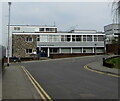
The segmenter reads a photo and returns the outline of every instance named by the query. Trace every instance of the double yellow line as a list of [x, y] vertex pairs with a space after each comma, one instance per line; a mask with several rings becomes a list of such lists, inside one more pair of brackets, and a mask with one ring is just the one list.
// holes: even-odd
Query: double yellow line
[[84, 68], [90, 71], [95, 72], [99, 74], [101, 74], [111, 76], [116, 77], [120, 77], [119, 75], [117, 75], [113, 74], [100, 71], [89, 68], [89, 65], [91, 64], [88, 64], [84, 66]]
[[27, 69], [23, 66], [21, 66], [23, 70], [33, 85], [41, 97], [44, 101], [53, 101], [51, 98], [40, 85], [34, 78]]

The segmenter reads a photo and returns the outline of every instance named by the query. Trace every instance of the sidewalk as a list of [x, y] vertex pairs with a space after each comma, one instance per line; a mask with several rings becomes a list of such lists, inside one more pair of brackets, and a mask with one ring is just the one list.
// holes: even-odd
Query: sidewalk
[[102, 65], [102, 61], [98, 62], [95, 62], [88, 65], [89, 68], [95, 70], [103, 72], [108, 73], [119, 75], [120, 75], [120, 70], [119, 69], [111, 68], [106, 67]]
[[21, 67], [20, 66], [16, 66], [12, 65], [10, 66], [5, 68], [5, 72], [4, 70], [3, 75], [2, 86], [3, 84], [2, 88], [3, 88], [2, 92], [3, 90], [2, 95], [3, 99], [40, 99], [40, 97], [36, 90], [35, 89], [32, 84], [29, 80], [25, 73], [23, 71]]

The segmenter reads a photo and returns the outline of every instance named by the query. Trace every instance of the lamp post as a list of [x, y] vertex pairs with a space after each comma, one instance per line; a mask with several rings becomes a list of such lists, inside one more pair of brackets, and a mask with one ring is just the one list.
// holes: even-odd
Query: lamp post
[[10, 12], [11, 2], [8, 2], [9, 8], [9, 12], [8, 25], [8, 40], [7, 53], [7, 58], [8, 56], [7, 62], [7, 66], [9, 66], [10, 60], [9, 61], [10, 53], [9, 55], [10, 45], [9, 41], [11, 40], [9, 40], [10, 34], [9, 36], [10, 32]]
[[96, 45], [98, 44], [95, 44], [95, 56], [96, 54]]

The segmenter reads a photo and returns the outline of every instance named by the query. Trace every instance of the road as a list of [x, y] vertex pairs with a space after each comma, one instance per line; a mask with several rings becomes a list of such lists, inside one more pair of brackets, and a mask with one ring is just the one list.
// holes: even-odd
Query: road
[[53, 60], [37, 62], [31, 62], [20, 64], [26, 67], [27, 69], [39, 83], [49, 95], [52, 99], [117, 99], [118, 97], [118, 78], [109, 76], [108, 75], [104, 75], [89, 71], [85, 69], [84, 70], [84, 65], [85, 65], [92, 62], [101, 61], [103, 56], [98, 56], [94, 57], [85, 57], [79, 58], [63, 59]]

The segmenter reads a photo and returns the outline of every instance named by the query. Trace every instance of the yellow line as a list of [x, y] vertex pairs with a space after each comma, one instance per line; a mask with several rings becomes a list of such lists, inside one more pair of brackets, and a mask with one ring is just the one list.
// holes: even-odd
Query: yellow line
[[31, 82], [34, 86], [36, 90], [37, 90], [39, 94], [42, 98], [44, 101], [46, 101], [46, 99], [42, 93], [40, 92], [38, 88], [30, 77], [25, 69], [25, 68], [22, 67], [23, 70], [28, 77]]
[[26, 68], [24, 66], [24, 68], [29, 75], [32, 79], [37, 85], [47, 98], [48, 99], [51, 101], [53, 101], [51, 98], [40, 85], [34, 78]]
[[95, 72], [97, 73], [106, 75], [116, 77], [120, 77], [119, 75], [111, 74], [112, 73], [107, 73], [95, 70], [89, 68], [88, 65], [90, 64], [88, 64], [84, 66], [84, 68], [90, 71]]

